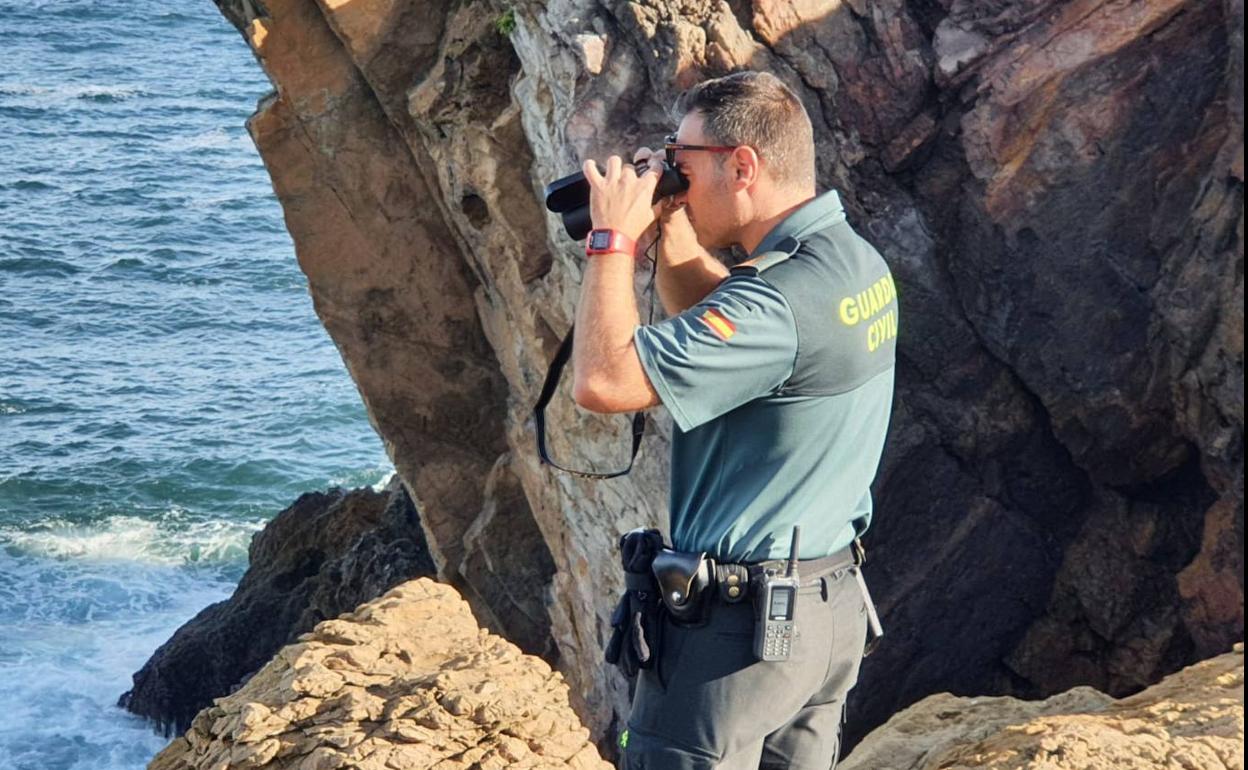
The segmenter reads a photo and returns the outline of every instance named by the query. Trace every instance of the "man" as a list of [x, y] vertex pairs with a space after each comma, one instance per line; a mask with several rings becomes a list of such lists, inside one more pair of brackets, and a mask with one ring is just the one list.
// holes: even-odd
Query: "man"
[[[635, 155], [650, 165], [641, 175], [616, 155], [607, 161], [605, 177], [586, 161], [594, 228], [613, 231], [597, 241], [612, 244], [587, 258], [574, 340], [575, 400], [594, 412], [625, 412], [664, 404], [675, 420], [671, 458], [670, 533], [674, 550], [706, 553], [720, 563], [756, 565], [787, 557], [792, 527], [801, 525], [800, 576], [791, 658], [784, 661], [757, 661], [752, 647], [756, 611], [751, 601], [730, 602], [712, 594], [702, 626], [665, 625], [657, 667], [640, 672], [627, 731], [621, 738], [623, 767], [653, 769], [830, 768], [837, 760], [845, 697], [856, 681], [867, 629], [865, 585], [861, 589], [850, 544], [869, 524], [872, 508], [869, 486], [877, 469], [891, 410], [897, 306], [891, 275], [877, 252], [850, 229], [836, 191], [816, 196], [813, 131], [799, 99], [773, 75], [745, 72], [703, 83], [684, 94], [675, 109], [681, 118], [677, 137], [665, 148], [690, 182], [687, 190], [656, 210], [650, 204], [661, 169], [661, 160], [646, 148]], [[634, 244], [652, 230], [661, 221], [657, 286], [670, 319], [640, 327], [633, 287]], [[734, 245], [751, 256], [729, 271], [707, 251]]]

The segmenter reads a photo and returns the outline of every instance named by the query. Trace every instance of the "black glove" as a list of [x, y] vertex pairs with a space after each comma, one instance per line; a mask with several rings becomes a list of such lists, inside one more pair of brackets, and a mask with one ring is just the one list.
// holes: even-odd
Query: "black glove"
[[611, 620], [613, 632], [605, 653], [606, 662], [619, 666], [626, 676], [633, 677], [639, 670], [653, 667], [661, 642], [660, 634], [662, 626], [661, 605], [657, 583], [651, 570], [651, 564], [663, 545], [661, 533], [655, 529], [642, 530], [638, 529], [622, 535], [620, 543], [621, 560], [625, 573], [626, 590], [613, 612]]

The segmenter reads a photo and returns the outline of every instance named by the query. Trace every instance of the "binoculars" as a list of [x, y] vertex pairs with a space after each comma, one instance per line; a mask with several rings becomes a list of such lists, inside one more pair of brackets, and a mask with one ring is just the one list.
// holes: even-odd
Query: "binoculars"
[[[551, 212], [560, 214], [568, 235], [575, 241], [583, 240], [592, 228], [591, 214], [589, 205], [590, 187], [582, 171], [559, 179], [547, 185], [544, 192], [546, 208]], [[688, 179], [674, 166], [664, 162], [662, 175], [656, 188], [652, 203], [658, 203], [662, 198], [677, 194], [688, 188]], [[648, 167], [644, 161], [634, 165], [640, 174]], [[606, 170], [601, 164], [597, 164], [600, 173], [605, 175]]]

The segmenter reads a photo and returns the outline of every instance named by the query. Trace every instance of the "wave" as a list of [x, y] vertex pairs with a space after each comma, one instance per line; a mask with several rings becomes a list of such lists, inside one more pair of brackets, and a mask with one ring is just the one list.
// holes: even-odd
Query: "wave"
[[0, 273], [19, 273], [38, 276], [69, 276], [81, 272], [80, 268], [70, 263], [60, 260], [49, 258], [21, 257], [23, 258], [0, 259]]
[[0, 97], [24, 97], [42, 106], [51, 106], [72, 104], [79, 101], [98, 103], [114, 103], [151, 95], [148, 91], [136, 86], [91, 84], [46, 86], [21, 83], [0, 83]]
[[7, 185], [0, 185], [0, 189], [6, 188], [23, 191], [46, 190], [58, 189], [56, 185], [46, 182], [38, 180], [19, 180]]
[[217, 149], [226, 149], [241, 148], [248, 153], [255, 153], [254, 145], [249, 135], [245, 133], [227, 132], [222, 128], [185, 137], [174, 138], [164, 143], [166, 148], [173, 150]]
[[368, 468], [359, 469], [341, 474], [329, 480], [329, 486], [343, 487], [348, 489], [367, 486], [378, 492], [383, 491], [395, 472], [392, 465], [387, 461]]
[[384, 491], [396, 474], [396, 471], [391, 470], [391, 471], [371, 487], [373, 491], [379, 493]]
[[191, 521], [184, 511], [174, 507], [156, 519], [146, 519], [135, 516], [113, 515], [92, 523], [77, 523], [62, 519], [50, 519], [25, 527], [0, 527], [0, 543], [5, 543], [10, 554], [61, 560], [98, 562], [121, 561], [153, 565], [234, 565], [245, 563], [251, 536], [263, 527], [264, 520], [240, 521]]

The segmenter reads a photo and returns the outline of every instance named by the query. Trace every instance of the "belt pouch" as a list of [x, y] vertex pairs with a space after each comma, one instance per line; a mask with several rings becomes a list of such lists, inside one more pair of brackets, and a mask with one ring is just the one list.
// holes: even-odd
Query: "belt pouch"
[[705, 621], [702, 601], [712, 579], [714, 562], [706, 557], [705, 553], [686, 553], [663, 549], [655, 556], [652, 566], [654, 576], [657, 581], [663, 603], [674, 621], [687, 625], [697, 625]]
[[727, 604], [735, 604], [746, 598], [749, 594], [749, 570], [746, 565], [730, 563], [726, 564], [716, 564], [715, 569], [716, 580], [715, 581], [720, 599]]

